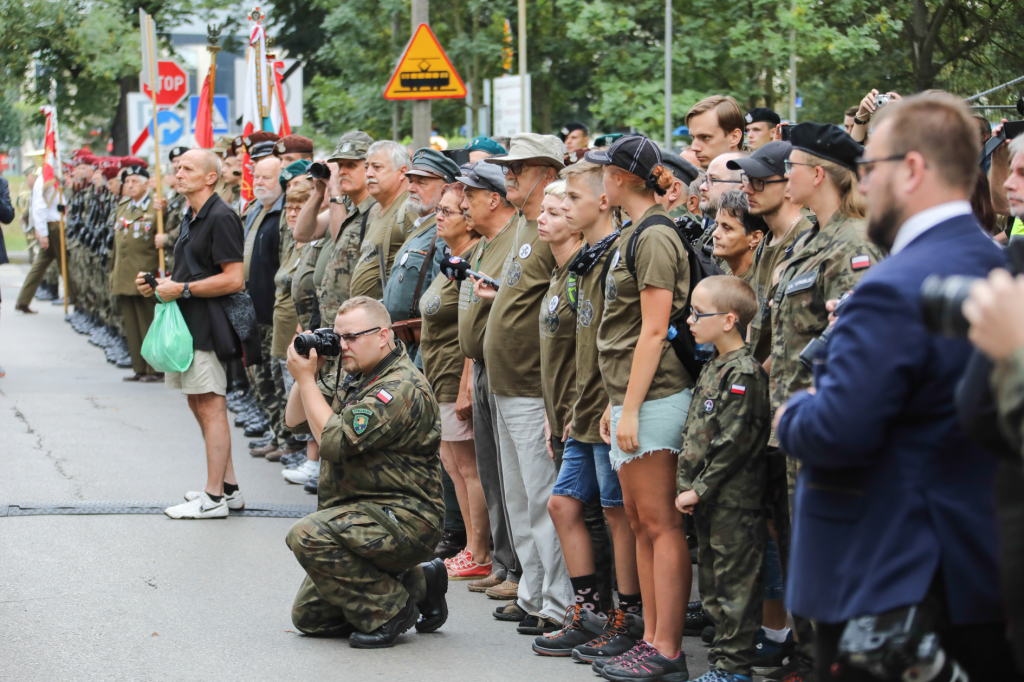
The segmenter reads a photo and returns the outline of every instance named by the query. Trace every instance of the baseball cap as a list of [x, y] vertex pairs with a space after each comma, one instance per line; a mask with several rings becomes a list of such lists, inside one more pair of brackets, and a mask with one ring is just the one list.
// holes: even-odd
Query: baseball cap
[[411, 169], [407, 172], [406, 176], [415, 175], [427, 177], [442, 178], [448, 183], [454, 183], [461, 172], [458, 165], [439, 151], [427, 147], [418, 149], [413, 156]]
[[700, 174], [700, 170], [690, 162], [678, 155], [668, 151], [662, 150], [662, 165], [670, 169], [677, 178], [688, 185], [694, 181]]
[[499, 193], [502, 197], [506, 197], [505, 177], [497, 165], [486, 163], [486, 158], [469, 166], [463, 166], [463, 173], [456, 180], [469, 187]]
[[798, 149], [835, 163], [856, 172], [857, 168], [856, 160], [863, 154], [864, 148], [842, 129], [834, 125], [807, 122], [795, 125], [790, 127], [790, 141], [794, 149]]
[[508, 151], [495, 141], [485, 136], [479, 136], [470, 141], [464, 148], [470, 151], [481, 151], [496, 155], [505, 155]]
[[761, 107], [756, 107], [747, 112], [744, 117], [745, 124], [750, 124], [756, 122], [766, 122], [774, 126], [778, 125], [781, 121], [780, 117], [777, 113], [770, 109]]
[[733, 159], [726, 162], [726, 167], [731, 170], [740, 170], [752, 178], [765, 178], [773, 176], [781, 176], [785, 175], [784, 163], [788, 158], [793, 147], [790, 142], [780, 141], [772, 141], [764, 145], [752, 153], [749, 157]]
[[374, 139], [366, 133], [362, 131], [357, 130], [345, 133], [340, 139], [333, 153], [327, 160], [334, 161], [343, 159], [348, 160], [365, 160], [369, 147], [373, 144]]
[[594, 150], [585, 155], [586, 161], [602, 165], [613, 165], [633, 174], [645, 180], [651, 177], [651, 172], [655, 166], [662, 164], [662, 158], [660, 150], [651, 140], [642, 135], [631, 134], [625, 135], [614, 142], [609, 148]]
[[531, 133], [519, 133], [512, 138], [508, 155], [501, 157], [493, 157], [482, 160], [486, 163], [505, 165], [517, 162], [526, 162], [530, 161], [551, 166], [559, 170], [564, 169], [563, 156], [563, 144], [556, 136]]

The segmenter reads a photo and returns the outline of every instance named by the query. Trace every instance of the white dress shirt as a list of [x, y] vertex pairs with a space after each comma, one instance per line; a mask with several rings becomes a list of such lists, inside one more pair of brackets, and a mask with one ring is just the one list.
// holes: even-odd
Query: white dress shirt
[[895, 255], [918, 237], [935, 226], [952, 218], [964, 215], [971, 215], [973, 211], [970, 202], [965, 200], [957, 200], [944, 203], [918, 213], [906, 220], [901, 226], [890, 251], [890, 255]]
[[38, 177], [33, 187], [32, 194], [32, 216], [37, 236], [49, 236], [47, 222], [58, 222], [60, 218], [58, 207], [57, 192], [55, 187], [51, 186], [44, 195], [44, 183], [42, 177]]

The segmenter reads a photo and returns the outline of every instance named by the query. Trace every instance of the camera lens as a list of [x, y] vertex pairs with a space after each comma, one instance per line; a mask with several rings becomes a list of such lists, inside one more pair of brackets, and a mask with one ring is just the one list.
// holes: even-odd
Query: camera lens
[[314, 334], [299, 334], [294, 340], [293, 344], [297, 353], [305, 357], [308, 357], [311, 349], [315, 349], [317, 346], [317, 336]]
[[307, 172], [309, 176], [316, 179], [325, 180], [329, 179], [330, 175], [330, 170], [326, 164], [321, 162], [317, 162], [310, 165]]
[[963, 315], [962, 308], [963, 302], [968, 298], [971, 285], [975, 278], [963, 276], [944, 277], [937, 275], [932, 275], [924, 280], [921, 290], [921, 306], [926, 327], [932, 332], [950, 337], [965, 338], [971, 325]]

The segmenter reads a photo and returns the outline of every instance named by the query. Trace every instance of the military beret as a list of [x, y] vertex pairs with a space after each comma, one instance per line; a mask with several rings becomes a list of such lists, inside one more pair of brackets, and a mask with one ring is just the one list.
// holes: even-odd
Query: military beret
[[444, 179], [446, 183], [453, 183], [460, 174], [460, 170], [457, 164], [439, 151], [427, 147], [416, 150], [412, 159], [412, 167], [406, 174], [407, 176], [414, 175]]
[[105, 178], [109, 180], [117, 177], [120, 169], [119, 166], [108, 166], [110, 165], [102, 167], [102, 173]]
[[570, 122], [563, 127], [559, 132], [560, 139], [564, 142], [571, 133], [577, 130], [581, 130], [586, 134], [590, 133], [588, 129], [584, 124], [577, 122]]
[[507, 150], [495, 141], [485, 136], [478, 136], [469, 142], [464, 148], [470, 151], [481, 151], [489, 153], [493, 155], [498, 156], [506, 154]]
[[284, 169], [280, 172], [279, 181], [283, 191], [287, 191], [287, 183], [296, 177], [304, 177], [310, 165], [312, 165], [312, 161], [305, 159], [301, 159], [291, 163]]
[[314, 151], [314, 142], [309, 138], [297, 135], [288, 135], [278, 140], [274, 148], [274, 155], [278, 156], [288, 153], [305, 153], [312, 154]]
[[676, 177], [687, 185], [693, 182], [700, 175], [700, 170], [691, 163], [680, 156], [671, 152], [662, 150], [662, 165], [670, 169]]
[[227, 156], [234, 156], [238, 155], [239, 150], [244, 150], [243, 136], [239, 135], [239, 136], [234, 137], [229, 146], [228, 152]]
[[761, 107], [757, 107], [752, 109], [746, 113], [744, 118], [745, 124], [750, 124], [756, 122], [766, 122], [774, 126], [778, 125], [781, 121], [780, 117], [777, 113], [770, 109]]
[[624, 133], [613, 133], [600, 136], [594, 142], [594, 148], [609, 147], [617, 140], [625, 135]]
[[357, 130], [345, 133], [340, 139], [332, 155], [327, 159], [328, 161], [345, 160], [365, 160], [369, 147], [373, 144], [374, 139], [366, 133], [362, 131]]
[[169, 161], [172, 162], [177, 158], [189, 151], [189, 148], [182, 146], [175, 146], [169, 151], [168, 156]]
[[138, 175], [148, 179], [150, 177], [148, 171], [142, 167], [133, 165], [124, 168], [121, 174], [122, 183], [128, 176]]
[[[271, 132], [261, 131], [257, 131], [242, 137], [242, 144], [246, 148], [246, 153], [252, 156], [251, 150], [255, 145], [266, 142], [276, 142], [281, 138], [276, 134]], [[267, 147], [273, 152], [273, 145]]]
[[808, 123], [802, 123], [790, 127], [790, 141], [794, 148], [835, 163], [856, 172], [857, 168], [856, 160], [864, 153], [864, 148], [840, 127], [830, 124]]
[[144, 168], [148, 168], [148, 162], [145, 160], [138, 157], [130, 156], [120, 158], [120, 167], [138, 166]]
[[255, 161], [259, 160], [268, 156], [272, 156], [275, 148], [275, 141], [267, 141], [257, 142], [253, 144], [248, 149], [250, 160]]

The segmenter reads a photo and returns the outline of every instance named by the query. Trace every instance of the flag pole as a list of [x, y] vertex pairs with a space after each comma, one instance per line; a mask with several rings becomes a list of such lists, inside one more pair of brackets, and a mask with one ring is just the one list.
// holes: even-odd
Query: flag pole
[[61, 269], [64, 282], [64, 312], [67, 317], [69, 308], [68, 296], [69, 284], [68, 286], [65, 217], [66, 206], [64, 202], [63, 189], [63, 169], [60, 157], [58, 139], [59, 141], [56, 108], [56, 85], [55, 80], [51, 79], [51, 122], [53, 129], [54, 148], [55, 182], [57, 189], [59, 224], [59, 232], [61, 255]]
[[[155, 193], [157, 201], [162, 199], [161, 161], [159, 143], [159, 131], [157, 125], [157, 81], [158, 73], [156, 61], [155, 46], [152, 41], [143, 41], [144, 45], [148, 43], [150, 53], [148, 61], [151, 99], [153, 108], [153, 115], [152, 119], [153, 131], [152, 137], [154, 146], [155, 161], [154, 168], [156, 184]], [[165, 266], [165, 252], [161, 246], [158, 250], [158, 260], [159, 276], [166, 277]], [[144, 35], [153, 36], [155, 32], [152, 27], [152, 17], [147, 14], [143, 17], [145, 24], [143, 28]], [[157, 227], [157, 235], [163, 235], [163, 211], [155, 211]]]
[[211, 60], [209, 75], [209, 104], [211, 116], [214, 110], [214, 100], [216, 69], [216, 61], [217, 53], [222, 50], [219, 44], [219, 40], [220, 30], [216, 24], [207, 26], [208, 31], [207, 37], [208, 44], [206, 49], [210, 52]]

